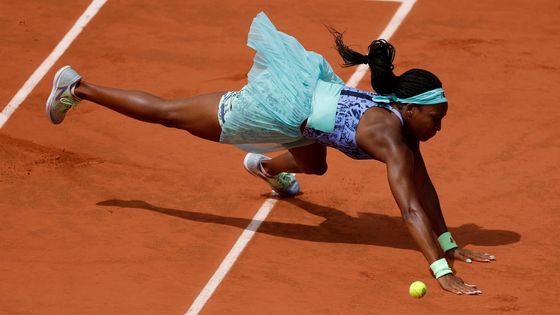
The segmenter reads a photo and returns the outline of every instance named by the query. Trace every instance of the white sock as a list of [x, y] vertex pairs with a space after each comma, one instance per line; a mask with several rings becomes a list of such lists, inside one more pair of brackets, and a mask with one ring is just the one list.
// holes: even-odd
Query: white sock
[[259, 161], [259, 169], [261, 173], [265, 176], [270, 178], [275, 177], [267, 173], [262, 165], [261, 161]]
[[80, 101], [82, 100], [80, 98], [76, 96], [75, 92], [75, 88], [78, 83], [77, 83], [70, 85], [70, 93], [75, 100], [79, 102]]

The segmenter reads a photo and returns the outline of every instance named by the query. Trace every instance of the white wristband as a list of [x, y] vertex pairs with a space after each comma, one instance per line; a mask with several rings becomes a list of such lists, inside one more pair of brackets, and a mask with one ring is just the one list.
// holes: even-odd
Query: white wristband
[[441, 258], [441, 259], [435, 261], [430, 265], [430, 269], [431, 269], [436, 279], [438, 279], [443, 276], [448, 274], [453, 273], [452, 269], [450, 268], [445, 258]]

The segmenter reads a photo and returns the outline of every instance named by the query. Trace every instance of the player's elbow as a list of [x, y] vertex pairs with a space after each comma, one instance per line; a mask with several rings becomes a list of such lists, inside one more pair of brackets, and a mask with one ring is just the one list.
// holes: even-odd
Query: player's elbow
[[413, 224], [418, 221], [418, 220], [420, 216], [420, 210], [416, 209], [412, 207], [407, 207], [401, 211], [402, 217], [406, 224]]

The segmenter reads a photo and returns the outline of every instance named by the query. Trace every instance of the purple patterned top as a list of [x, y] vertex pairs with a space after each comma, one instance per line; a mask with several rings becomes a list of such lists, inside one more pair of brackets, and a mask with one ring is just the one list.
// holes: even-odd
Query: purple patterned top
[[373, 159], [368, 154], [359, 148], [356, 142], [356, 132], [358, 124], [362, 116], [369, 108], [376, 107], [380, 107], [388, 110], [392, 112], [403, 122], [402, 115], [388, 104], [372, 102], [372, 97], [374, 93], [345, 86], [341, 92], [336, 112], [334, 131], [328, 133], [310, 128], [304, 128], [303, 135], [305, 138], [312, 139], [319, 143], [335, 148], [354, 159]]

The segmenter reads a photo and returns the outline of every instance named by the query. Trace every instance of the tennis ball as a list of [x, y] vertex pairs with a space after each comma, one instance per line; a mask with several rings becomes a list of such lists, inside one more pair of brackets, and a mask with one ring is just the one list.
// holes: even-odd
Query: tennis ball
[[409, 290], [409, 295], [414, 298], [419, 299], [423, 297], [427, 292], [427, 288], [426, 284], [421, 281], [415, 281], [410, 285]]

